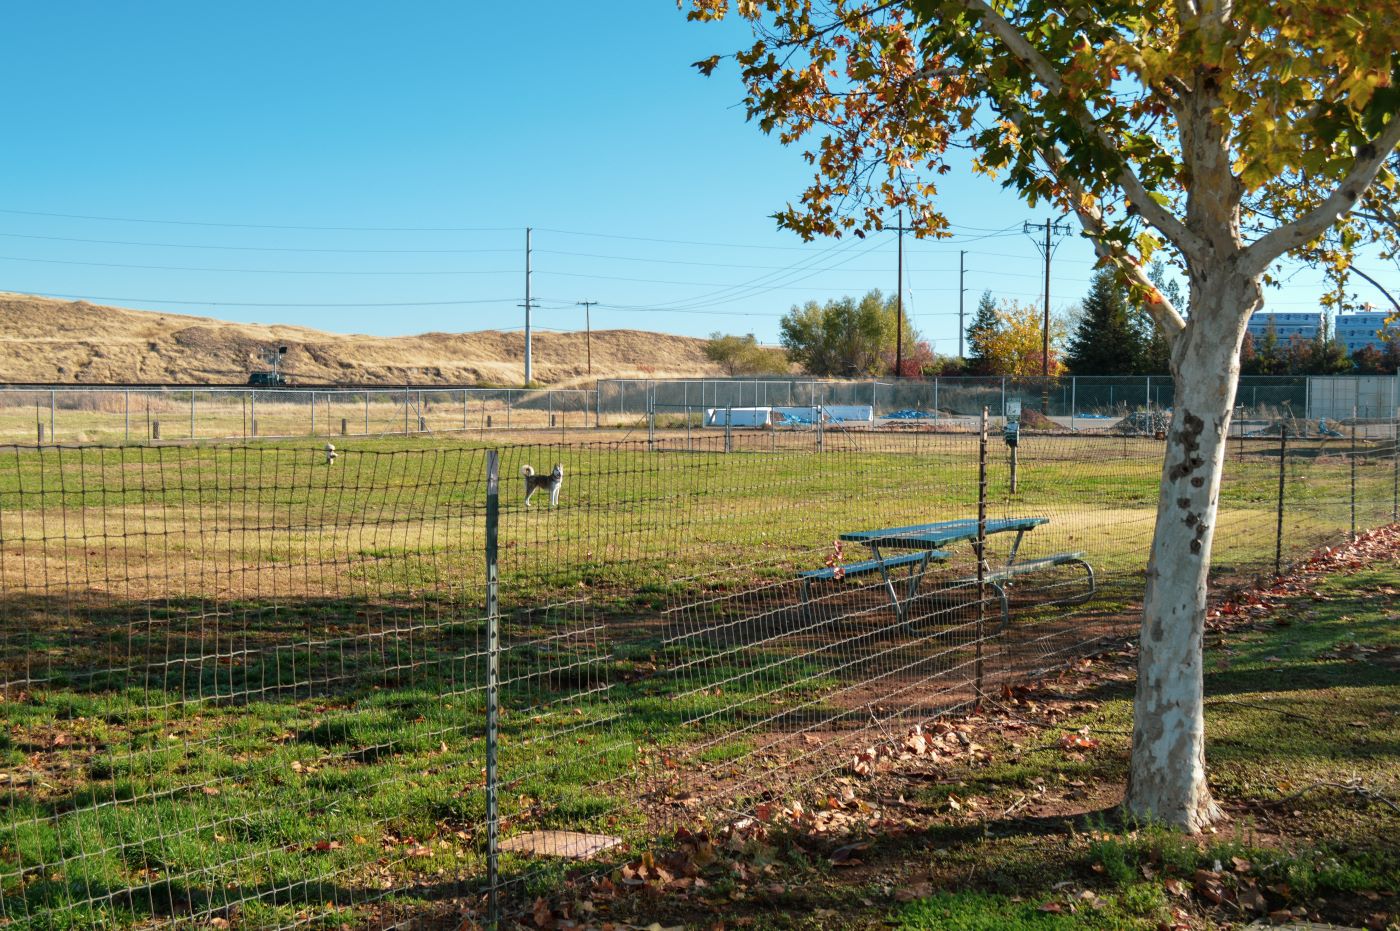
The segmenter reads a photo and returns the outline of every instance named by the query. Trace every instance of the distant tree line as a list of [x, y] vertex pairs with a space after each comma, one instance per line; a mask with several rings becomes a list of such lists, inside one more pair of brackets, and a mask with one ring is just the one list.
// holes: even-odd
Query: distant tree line
[[[760, 346], [754, 337], [713, 334], [705, 353], [731, 376], [786, 373], [795, 366], [807, 374], [822, 377], [854, 378], [895, 374], [898, 321], [896, 299], [874, 289], [858, 299], [850, 296], [793, 306], [780, 322], [781, 349]], [[1051, 316], [1048, 369], [1051, 375], [1170, 375], [1168, 346], [1146, 311], [1111, 269], [1096, 271], [1087, 294], [1069, 320]], [[967, 358], [938, 355], [904, 315], [899, 374], [908, 377], [972, 375], [995, 376], [1034, 376], [1042, 373], [1044, 312], [1042, 307], [1010, 300], [997, 301], [989, 291], [982, 294], [966, 331]], [[1313, 338], [1280, 340], [1272, 328], [1258, 341], [1246, 335], [1241, 360], [1243, 375], [1391, 374], [1400, 369], [1400, 334], [1391, 337], [1380, 350], [1369, 346], [1351, 354], [1325, 325]], [[1177, 308], [1186, 306], [1177, 281], [1168, 277], [1161, 262], [1154, 262], [1147, 277]]]
[[1312, 338], [1295, 336], [1282, 341], [1271, 323], [1261, 338], [1256, 341], [1251, 333], [1246, 335], [1241, 352], [1241, 373], [1247, 375], [1326, 375], [1349, 374], [1395, 374], [1400, 367], [1400, 334], [1394, 334], [1382, 342], [1382, 347], [1364, 346], [1350, 353], [1342, 342], [1336, 339], [1328, 326], [1320, 327]]
[[788, 373], [790, 366], [787, 358], [782, 350], [761, 346], [753, 334], [738, 336], [714, 332], [704, 350], [707, 358], [718, 365], [731, 377], [737, 376]]

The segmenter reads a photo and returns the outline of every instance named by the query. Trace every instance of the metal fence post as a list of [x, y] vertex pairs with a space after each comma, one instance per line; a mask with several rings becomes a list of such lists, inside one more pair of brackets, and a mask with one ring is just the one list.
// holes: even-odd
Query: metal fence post
[[649, 452], [655, 450], [655, 414], [654, 399], [648, 399], [646, 418], [647, 424], [647, 447]]
[[1072, 432], [1076, 432], [1077, 428], [1075, 420], [1077, 404], [1077, 376], [1071, 376], [1070, 381], [1070, 428]]
[[467, 389], [463, 389], [462, 396], [462, 413], [463, 417], [462, 422], [462, 428], [464, 432], [468, 430], [468, 393]]
[[979, 438], [977, 536], [975, 543], [975, 554], [977, 561], [977, 602], [975, 676], [975, 694], [979, 704], [984, 696], [983, 684], [984, 678], [984, 654], [986, 583], [988, 566], [986, 558], [988, 422], [988, 411], [985, 405], [980, 419]]
[[1285, 489], [1287, 442], [1287, 425], [1283, 424], [1280, 434], [1276, 531], [1275, 576], [1281, 575], [1282, 542], [1284, 523]]
[[256, 390], [249, 391], [249, 408], [250, 412], [249, 419], [249, 433], [253, 436], [257, 436], [256, 405]]
[[724, 452], [728, 453], [732, 452], [732, 406], [726, 407], [724, 443]]
[[1356, 506], [1356, 478], [1357, 466], [1356, 415], [1354, 407], [1353, 413], [1350, 446], [1350, 535], [1353, 542], [1357, 539]]
[[56, 442], [56, 434], [55, 430], [56, 422], [56, 389], [51, 388], [50, 392], [51, 398], [50, 413], [49, 434], [52, 442]]
[[486, 801], [488, 908], [488, 919], [492, 928], [496, 927], [499, 919], [498, 886], [499, 882], [498, 737], [499, 709], [499, 658], [500, 650], [498, 573], [499, 487], [499, 452], [491, 449], [487, 454], [485, 534], [487, 642], [486, 699]]
[[130, 389], [124, 389], [124, 442], [130, 442]]
[[1392, 421], [1392, 451], [1393, 467], [1392, 490], [1392, 521], [1400, 520], [1400, 418]]

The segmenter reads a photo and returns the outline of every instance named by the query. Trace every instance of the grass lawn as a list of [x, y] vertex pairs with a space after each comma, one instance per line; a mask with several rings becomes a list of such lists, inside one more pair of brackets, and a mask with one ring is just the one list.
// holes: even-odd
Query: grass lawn
[[765, 929], [902, 929], [906, 931], [1056, 931], [1066, 929], [1238, 928], [1256, 919], [1325, 921], [1377, 929], [1400, 927], [1400, 583], [1400, 560], [1393, 557], [1359, 571], [1314, 580], [1269, 599], [1269, 614], [1245, 610], [1214, 625], [1208, 639], [1207, 760], [1213, 791], [1228, 816], [1213, 832], [1192, 839], [1149, 824], [1123, 823], [1115, 808], [1122, 797], [1131, 715], [1132, 651], [1115, 652], [1031, 688], [1011, 690], [1000, 703], [970, 721], [974, 751], [953, 757], [897, 760], [844, 796], [841, 779], [829, 787], [844, 832], [822, 826], [822, 807], [767, 834], [773, 867], [734, 892], [734, 879], [754, 862], [746, 850], [734, 853], [716, 897], [694, 892], [677, 896], [690, 910], [643, 897], [607, 905], [612, 913], [707, 929], [721, 913], [723, 926]]
[[[484, 840], [484, 446], [391, 438], [346, 441], [329, 469], [314, 443], [0, 452], [0, 918], [19, 928], [126, 927], [177, 916], [253, 928], [301, 920], [335, 928], [384, 896], [403, 903], [452, 894], [481, 878]], [[864, 436], [831, 432], [818, 456], [811, 435], [745, 435], [727, 456], [717, 435], [686, 451], [647, 450], [645, 443], [503, 448], [501, 538], [503, 832], [542, 828], [608, 831], [640, 849], [664, 821], [689, 819], [693, 800], [739, 810], [815, 776], [882, 725], [931, 715], [965, 700], [973, 653], [969, 624], [905, 631], [892, 627], [872, 576], [819, 596], [841, 610], [814, 618], [800, 612], [796, 571], [821, 566], [839, 531], [975, 515], [975, 437]], [[1026, 556], [1067, 549], [1087, 552], [1105, 588], [1087, 609], [1116, 624], [1139, 591], [1162, 447], [1150, 440], [1072, 439], [1023, 444], [1018, 493], [1010, 494], [1004, 448], [989, 466], [989, 516], [1041, 514], [1051, 522], [1027, 538]], [[1229, 467], [1215, 555], [1223, 578], [1252, 575], [1272, 562], [1277, 465], [1260, 446]], [[1323, 447], [1290, 463], [1285, 555], [1344, 527], [1349, 470]], [[1031, 661], [1060, 662], [1088, 636], [1082, 614], [1018, 611], [1018, 647]], [[527, 461], [542, 471], [558, 460], [567, 472], [560, 509], [521, 507], [516, 472]], [[1390, 461], [1361, 465], [1361, 526], [1389, 512]], [[508, 857], [504, 869], [546, 889], [564, 868]], [[947, 574], [966, 575], [971, 554], [961, 546]]]

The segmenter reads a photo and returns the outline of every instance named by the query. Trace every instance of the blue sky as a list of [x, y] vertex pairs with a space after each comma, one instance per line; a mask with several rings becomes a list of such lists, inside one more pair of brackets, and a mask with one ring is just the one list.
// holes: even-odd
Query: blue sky
[[[514, 4], [325, 2], [208, 4], [154, 0], [122, 4], [84, 1], [8, 5], [0, 116], [8, 130], [0, 156], [0, 289], [90, 298], [126, 306], [375, 334], [519, 327], [522, 322], [524, 227], [533, 227], [536, 326], [581, 330], [580, 300], [593, 300], [593, 327], [633, 327], [699, 335], [722, 329], [776, 340], [778, 318], [794, 303], [895, 287], [895, 237], [806, 244], [776, 229], [770, 215], [798, 193], [808, 173], [799, 156], [745, 122], [733, 68], [701, 79], [689, 63], [743, 42], [740, 26], [688, 24], [671, 0]], [[966, 250], [968, 311], [983, 290], [1025, 301], [1039, 299], [1042, 260], [1020, 223], [1045, 218], [986, 180], [958, 171], [944, 180], [945, 209], [959, 234], [949, 242], [906, 242], [906, 299], [915, 324], [940, 352], [955, 353], [959, 251]], [[1072, 237], [1059, 246], [1053, 267], [1052, 304], [1058, 308], [1084, 295], [1093, 261], [1087, 244]], [[1290, 284], [1268, 295], [1272, 309], [1310, 309], [1321, 289], [1311, 270], [1284, 269]], [[1400, 286], [1394, 265], [1369, 269], [1389, 286]]]

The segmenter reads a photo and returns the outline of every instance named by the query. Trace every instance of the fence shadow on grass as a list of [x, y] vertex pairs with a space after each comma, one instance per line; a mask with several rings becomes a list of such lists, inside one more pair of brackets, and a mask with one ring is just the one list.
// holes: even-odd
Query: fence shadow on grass
[[[699, 815], [749, 814], [762, 801], [801, 795], [864, 748], [1067, 662], [1133, 631], [1162, 447], [1142, 437], [1022, 439], [1018, 491], [1011, 493], [1004, 450], [971, 434], [831, 433], [692, 437], [653, 431], [635, 442], [507, 447], [500, 451], [497, 642], [487, 624], [485, 452], [478, 448], [346, 448], [332, 467], [317, 450], [289, 448], [10, 450], [0, 458], [0, 898], [0, 916], [27, 930], [52, 924], [177, 925], [239, 910], [245, 924], [265, 928], [331, 918], [324, 905], [414, 900], [484, 887], [493, 825], [506, 837], [552, 828], [609, 834], [642, 849]], [[1013, 580], [1005, 630], [999, 599], [977, 588], [974, 548], [966, 540], [909, 595], [896, 577], [899, 612], [876, 573], [804, 589], [800, 573], [842, 561], [835, 540], [843, 532], [974, 517], [981, 505], [988, 517], [1044, 517], [1021, 556], [1083, 550], [1099, 578], [1094, 601], [1073, 604], [1075, 577], [1047, 572]], [[1389, 517], [1394, 475], [1374, 449], [1368, 459], [1292, 456], [1285, 463], [1285, 554]], [[1218, 549], [1227, 579], [1268, 571], [1276, 551], [1278, 466], [1254, 446], [1229, 464]], [[500, 854], [496, 889], [555, 881], [568, 868], [563, 861]], [[560, 507], [524, 507], [520, 466], [558, 463], [565, 469]], [[494, 730], [487, 728], [488, 691], [500, 702]], [[988, 542], [989, 570], [1009, 555]], [[488, 730], [497, 740], [488, 788]]]

